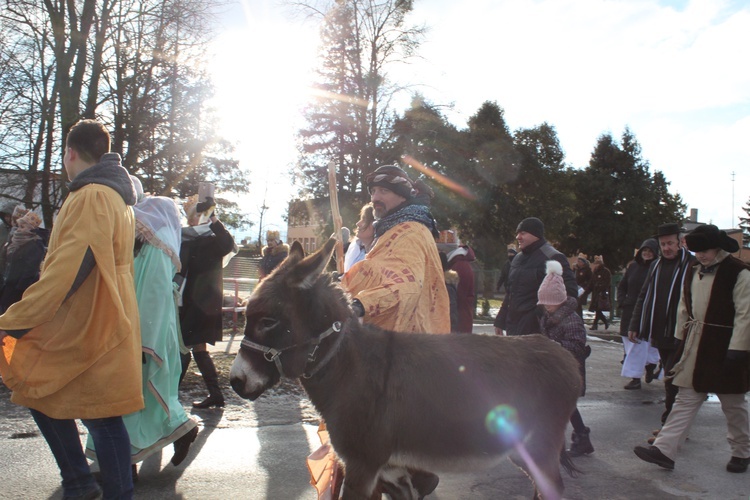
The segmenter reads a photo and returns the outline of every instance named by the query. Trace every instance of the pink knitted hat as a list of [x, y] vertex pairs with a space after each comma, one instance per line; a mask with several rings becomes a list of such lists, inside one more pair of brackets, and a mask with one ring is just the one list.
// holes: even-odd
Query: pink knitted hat
[[550, 260], [546, 262], [546, 275], [538, 290], [538, 305], [558, 305], [564, 303], [567, 299], [567, 295], [565, 286], [562, 275], [562, 266], [558, 261]]

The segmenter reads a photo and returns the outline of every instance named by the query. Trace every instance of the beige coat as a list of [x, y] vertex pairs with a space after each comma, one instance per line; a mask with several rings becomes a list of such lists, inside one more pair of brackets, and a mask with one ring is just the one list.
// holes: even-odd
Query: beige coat
[[[712, 288], [715, 278], [715, 274], [705, 274], [700, 280], [696, 275], [701, 267], [696, 265], [687, 271], [695, 273], [690, 288], [692, 296], [692, 309], [696, 321], [689, 324], [686, 332], [684, 327], [688, 321], [688, 315], [685, 300], [685, 293], [682, 294], [678, 308], [675, 337], [683, 341], [687, 335], [688, 339], [679, 362], [673, 368], [674, 375], [673, 383], [680, 387], [693, 387], [693, 379], [699, 345], [703, 334], [703, 325]], [[739, 273], [732, 295], [736, 311], [731, 339], [728, 349], [733, 350], [739, 350], [750, 351], [750, 271], [744, 270]], [[717, 256], [717, 262], [723, 261], [729, 254], [722, 249]]]
[[343, 276], [342, 285], [352, 296], [361, 302], [365, 310], [364, 321], [387, 330], [405, 332], [450, 333], [450, 316], [449, 301], [442, 268], [435, 241], [427, 227], [417, 222], [405, 222], [395, 226], [379, 237], [375, 245], [367, 254], [364, 260], [357, 263]]
[[[132, 210], [114, 190], [99, 184], [90, 184], [70, 193], [57, 218], [39, 281], [27, 289], [21, 301], [13, 305], [0, 318], [0, 330], [30, 330], [14, 342], [8, 337], [0, 361], [0, 372], [6, 385], [13, 391], [12, 402], [36, 409], [53, 418], [101, 418], [128, 414], [144, 407], [141, 389], [141, 353], [139, 318], [133, 280], [133, 251], [135, 222]], [[96, 265], [77, 291], [67, 298], [88, 248], [93, 252]]]

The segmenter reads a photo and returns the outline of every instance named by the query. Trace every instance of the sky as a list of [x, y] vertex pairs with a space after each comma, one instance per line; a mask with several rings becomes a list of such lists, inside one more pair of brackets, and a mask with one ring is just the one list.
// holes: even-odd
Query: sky
[[[390, 70], [389, 77], [423, 94], [431, 103], [443, 105], [447, 118], [461, 129], [484, 101], [496, 101], [505, 111], [506, 121], [511, 130], [535, 126], [545, 122], [555, 127], [569, 166], [585, 168], [599, 136], [607, 132], [619, 140], [626, 126], [633, 132], [652, 171], [663, 171], [673, 193], [679, 193], [689, 209], [698, 209], [699, 221], [734, 228], [750, 197], [750, 1], [707, 0], [416, 0], [408, 21], [430, 28], [415, 61]], [[276, 0], [237, 0], [222, 16], [211, 69], [217, 89], [216, 104], [230, 138], [237, 142], [240, 165], [251, 172], [251, 193], [240, 201], [257, 225], [249, 231], [257, 238], [259, 206], [266, 204], [263, 226], [287, 231], [282, 217], [296, 190], [286, 175], [295, 160], [295, 133], [302, 125], [300, 110], [307, 98], [317, 51], [317, 25], [309, 19], [291, 18], [288, 9]], [[410, 95], [404, 94], [396, 105], [400, 112], [408, 106]]]

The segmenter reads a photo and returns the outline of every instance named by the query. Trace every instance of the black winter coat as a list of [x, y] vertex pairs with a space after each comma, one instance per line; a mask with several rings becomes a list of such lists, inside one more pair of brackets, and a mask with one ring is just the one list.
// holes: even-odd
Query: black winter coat
[[41, 266], [46, 253], [49, 231], [43, 228], [39, 228], [35, 230], [39, 238], [28, 242], [7, 256], [6, 266], [4, 274], [4, 280], [0, 280], [0, 315], [12, 305], [20, 300], [25, 290], [39, 279]]
[[507, 330], [509, 335], [520, 335], [540, 332], [537, 311], [537, 292], [546, 274], [546, 261], [553, 259], [561, 263], [566, 291], [569, 297], [578, 297], [578, 288], [574, 274], [566, 257], [543, 239], [528, 246], [514, 257], [506, 284], [506, 297], [495, 321], [495, 326]]
[[213, 344], [222, 339], [223, 267], [222, 262], [224, 257], [234, 249], [235, 244], [233, 239], [219, 220], [209, 226], [212, 232], [203, 236], [183, 241], [180, 250], [181, 270], [179, 274], [185, 277], [186, 281], [183, 293], [183, 304], [180, 310], [180, 322], [184, 344], [190, 346], [205, 343]]

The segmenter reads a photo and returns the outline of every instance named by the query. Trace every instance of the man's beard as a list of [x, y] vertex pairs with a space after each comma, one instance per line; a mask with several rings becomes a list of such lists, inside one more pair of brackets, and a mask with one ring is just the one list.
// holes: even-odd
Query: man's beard
[[381, 219], [382, 217], [386, 215], [387, 211], [385, 205], [378, 204], [374, 204], [373, 206], [375, 218], [377, 219]]

